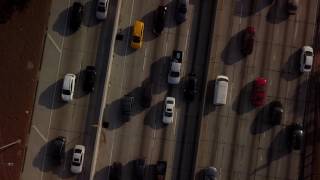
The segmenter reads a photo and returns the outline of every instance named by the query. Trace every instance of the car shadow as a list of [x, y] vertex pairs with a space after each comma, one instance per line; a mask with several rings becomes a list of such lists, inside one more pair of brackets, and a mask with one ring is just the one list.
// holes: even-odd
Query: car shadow
[[58, 81], [54, 83], [49, 86], [40, 94], [38, 102], [40, 105], [44, 106], [49, 109], [56, 109], [61, 107], [68, 103], [64, 101], [61, 98], [61, 90], [63, 82], [63, 79], [59, 79]]
[[144, 119], [144, 124], [152, 128], [153, 129], [160, 129], [166, 127], [166, 126], [162, 121], [162, 117], [163, 103], [165, 102], [161, 101], [154, 105], [148, 110]]
[[[124, 29], [119, 29], [118, 33], [117, 34], [118, 37], [122, 37], [121, 39], [117, 39], [114, 46], [114, 51], [117, 55], [122, 56], [126, 56], [131, 54], [136, 51], [138, 50], [136, 49], [131, 48], [130, 44], [131, 42], [131, 36], [132, 26], [131, 26]], [[144, 45], [143, 43], [142, 47]]]
[[287, 0], [275, 0], [275, 1], [271, 7], [270, 8], [266, 17], [266, 21], [273, 24], [277, 24], [282, 22], [288, 19], [289, 17], [289, 15], [287, 11], [288, 7], [287, 6]]
[[76, 74], [76, 82], [75, 86], [74, 99], [76, 99], [80, 98], [89, 94], [89, 92], [84, 91], [85, 71], [86, 70], [81, 70], [80, 72]]
[[124, 95], [120, 98], [115, 100], [109, 104], [107, 104], [103, 114], [103, 127], [106, 128], [111, 129], [115, 129], [120, 127], [127, 122], [131, 120], [131, 117], [143, 111], [144, 109], [140, 104], [139, 100], [142, 94], [142, 87], [140, 86], [134, 89], [126, 94], [134, 97], [134, 101], [133, 108], [131, 114], [131, 116], [123, 116], [122, 111], [121, 102], [125, 95]]
[[152, 93], [155, 94], [159, 94], [164, 91], [168, 89], [167, 76], [168, 78], [170, 60], [170, 56], [165, 56], [155, 61], [151, 64], [150, 74], [150, 78], [153, 83]]
[[241, 40], [245, 33], [245, 29], [244, 29], [232, 36], [227, 45], [223, 50], [221, 54], [221, 57], [224, 63], [228, 65], [231, 65], [239, 61], [245, 57], [241, 52]]
[[76, 32], [74, 29], [73, 31], [71, 27], [70, 29], [70, 20], [69, 22], [70, 13], [72, 10], [72, 6], [63, 10], [58, 16], [52, 27], [53, 31], [57, 32], [58, 33], [62, 36], [69, 36]]
[[272, 161], [277, 160], [290, 153], [292, 150], [289, 143], [287, 142], [290, 142], [289, 136], [290, 130], [290, 126], [283, 128], [274, 138], [269, 147], [267, 153], [267, 162], [269, 165]]
[[250, 100], [250, 96], [254, 82], [255, 81], [250, 81], [252, 82], [247, 83], [240, 91], [239, 95], [235, 98], [235, 100], [232, 105], [232, 109], [239, 114], [243, 114], [248, 112], [254, 109], [255, 107], [251, 104]]
[[[245, 17], [251, 16], [260, 11], [264, 8], [272, 4], [273, 0], [261, 0], [257, 1], [249, 0], [238, 0], [240, 1], [235, 1], [234, 13], [236, 16]], [[256, 3], [256, 4], [253, 3], [257, 2]]]
[[205, 97], [205, 98], [204, 115], [208, 115], [209, 113], [214, 111], [216, 110], [216, 106], [213, 105], [214, 91], [215, 84], [215, 80], [210, 80], [207, 84], [207, 89]]
[[256, 173], [256, 172], [264, 169], [268, 167], [269, 167], [272, 162], [281, 158], [287, 155], [292, 152], [292, 150], [289, 143], [289, 132], [290, 127], [285, 127], [275, 136], [273, 140], [269, 146], [267, 150], [266, 159], [267, 157], [267, 162], [264, 164], [263, 164], [255, 169], [254, 169], [252, 173]]
[[250, 127], [250, 133], [254, 135], [262, 133], [270, 129], [276, 125], [271, 125], [270, 121], [268, 117], [268, 113], [270, 106], [270, 104], [267, 104], [269, 105], [263, 107], [263, 108], [259, 110], [253, 122]]
[[198, 171], [195, 175], [195, 180], [203, 180], [204, 179], [205, 169], [202, 169]]
[[55, 160], [50, 157], [50, 155], [52, 152], [54, 144], [53, 145], [54, 140], [52, 140], [42, 146], [37, 154], [33, 160], [32, 165], [37, 168], [42, 172], [50, 172], [50, 171], [55, 174], [62, 178], [68, 178], [74, 175], [70, 172], [70, 169], [72, 157], [73, 149], [69, 149], [69, 150], [65, 152], [65, 158], [63, 161], [64, 164], [58, 165], [60, 164], [56, 164]]
[[[87, 27], [92, 27], [97, 25], [101, 23], [103, 21], [98, 20], [95, 15], [96, 13], [97, 0], [91, 0], [84, 4], [84, 15], [83, 19], [82, 24]], [[110, 8], [111, 3], [109, 1], [109, 6]], [[108, 15], [110, 14], [109, 12], [109, 7], [108, 10]], [[88, 19], [84, 17], [86, 17], [91, 17]]]
[[301, 49], [298, 49], [289, 56], [288, 60], [281, 70], [281, 77], [288, 81], [290, 81], [299, 78], [302, 74], [299, 69], [300, 69], [300, 61]]

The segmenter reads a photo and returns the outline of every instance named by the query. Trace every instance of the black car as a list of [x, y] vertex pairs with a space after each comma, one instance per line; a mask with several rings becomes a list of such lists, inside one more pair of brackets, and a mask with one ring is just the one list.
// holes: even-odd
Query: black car
[[166, 170], [167, 166], [167, 162], [165, 161], [158, 161], [156, 165], [156, 170], [155, 175], [156, 173], [156, 179], [159, 180], [164, 180], [165, 178]]
[[198, 92], [197, 85], [198, 79], [197, 79], [195, 74], [193, 73], [192, 72], [189, 76], [189, 78], [187, 82], [186, 87], [184, 90], [184, 94], [187, 101], [191, 101], [190, 102], [194, 100], [194, 98]]
[[160, 35], [164, 28], [167, 14], [167, 8], [168, 10], [167, 6], [159, 6], [155, 13], [154, 20], [154, 24], [153, 33], [158, 36], [159, 35]]
[[146, 164], [145, 166], [145, 159], [137, 159], [135, 162], [134, 169], [135, 167], [134, 171], [135, 170], [134, 172], [137, 180], [142, 180], [144, 176], [145, 168]]
[[256, 31], [254, 27], [250, 26], [248, 26], [245, 30], [244, 35], [243, 33], [242, 40], [241, 51], [244, 56], [246, 56], [252, 53], [254, 44], [255, 37], [255, 33]]
[[121, 180], [122, 172], [122, 164], [119, 162], [114, 162], [110, 169], [110, 180]]
[[94, 90], [94, 86], [96, 78], [96, 68], [93, 66], [87, 66], [85, 72], [85, 74], [84, 87], [83, 87], [86, 92], [93, 92]]
[[126, 97], [125, 95], [121, 102], [122, 108], [122, 114], [126, 117], [127, 117], [131, 116], [133, 108], [134, 102], [134, 97], [130, 95], [126, 95]]
[[290, 128], [290, 141], [289, 141], [291, 145], [294, 150], [300, 150], [302, 148], [303, 144], [304, 133], [302, 125], [300, 124], [294, 123], [296, 124], [292, 124]]
[[177, 23], [178, 24], [179, 24], [183, 23], [186, 19], [187, 7], [187, 3], [185, 2], [179, 2], [176, 9], [175, 14], [175, 19]]
[[143, 88], [142, 102], [142, 106], [145, 108], [149, 108], [151, 106], [152, 98], [152, 86], [149, 82], [148, 84], [146, 84]]
[[277, 101], [274, 101], [270, 103], [269, 115], [270, 123], [270, 124], [275, 125], [280, 124], [281, 122], [281, 121], [283, 114], [284, 110], [282, 105], [281, 102]]
[[64, 158], [65, 154], [65, 150], [66, 138], [61, 136], [59, 136], [53, 140], [52, 143], [52, 147], [50, 148], [51, 152], [51, 157], [55, 164], [56, 164], [60, 165], [62, 162]]
[[78, 30], [81, 24], [83, 16], [83, 6], [82, 4], [78, 2], [74, 2], [74, 3], [71, 9], [70, 22], [70, 26], [73, 31], [74, 31]]
[[203, 180], [216, 180], [218, 173], [217, 169], [214, 167], [209, 167], [205, 169], [204, 172], [203, 176]]

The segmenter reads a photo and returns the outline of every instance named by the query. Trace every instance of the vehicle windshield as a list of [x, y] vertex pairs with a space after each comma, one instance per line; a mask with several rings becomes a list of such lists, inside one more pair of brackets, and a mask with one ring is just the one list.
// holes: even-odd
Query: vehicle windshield
[[165, 112], [165, 116], [168, 117], [172, 117], [173, 113], [171, 112]]
[[307, 56], [313, 56], [313, 53], [309, 51], [306, 51], [305, 54]]
[[76, 153], [80, 154], [81, 152], [81, 150], [79, 149], [75, 149], [74, 153]]
[[133, 36], [133, 42], [138, 43], [140, 43], [140, 37], [136, 36]]
[[311, 69], [311, 66], [309, 65], [305, 65], [305, 69]]
[[98, 6], [97, 10], [98, 8], [98, 11], [103, 12], [105, 12], [105, 7], [101, 6]]
[[80, 166], [80, 163], [73, 161], [72, 164], [74, 166]]
[[170, 74], [172, 77], [179, 77], [179, 74], [181, 73], [172, 71]]
[[69, 90], [64, 90], [63, 88], [62, 93], [66, 95], [71, 95], [71, 91]]

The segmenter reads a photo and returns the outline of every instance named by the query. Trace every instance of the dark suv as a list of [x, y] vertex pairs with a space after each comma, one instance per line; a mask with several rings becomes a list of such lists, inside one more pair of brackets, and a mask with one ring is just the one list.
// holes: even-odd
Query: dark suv
[[71, 10], [70, 21], [70, 26], [72, 30], [73, 31], [74, 31], [78, 30], [81, 24], [83, 16], [83, 6], [82, 4], [78, 2], [74, 2], [74, 3]]
[[[175, 19], [177, 23], [177, 24], [181, 24], [182, 23], [186, 20], [187, 8], [187, 2], [178, 2], [178, 3], [175, 13]], [[181, 1], [185, 1], [187, 0], [183, 0]]]
[[134, 97], [130, 95], [126, 95], [126, 97], [125, 95], [121, 102], [122, 108], [122, 114], [126, 117], [130, 117], [132, 113], [134, 102]]
[[145, 159], [137, 159], [136, 161], [135, 159], [134, 173], [136, 177], [137, 180], [143, 180], [145, 169]]
[[86, 92], [92, 92], [94, 91], [94, 87], [96, 76], [96, 68], [93, 66], [87, 66], [85, 72], [85, 74], [84, 87], [83, 87]]
[[241, 51], [244, 56], [246, 56], [252, 53], [254, 44], [255, 36], [255, 31], [256, 31], [254, 27], [250, 26], [248, 27], [247, 27], [242, 37], [242, 42]]
[[186, 87], [184, 90], [184, 94], [187, 101], [191, 101], [190, 102], [194, 100], [194, 98], [198, 92], [197, 85], [198, 79], [197, 79], [195, 74], [193, 73], [192, 72], [189, 76], [189, 78], [187, 82]]
[[153, 33], [158, 36], [159, 35], [160, 35], [164, 28], [167, 14], [167, 8], [168, 10], [167, 6], [159, 6], [155, 13], [154, 20], [154, 24]]
[[282, 117], [284, 110], [282, 105], [280, 101], [274, 101], [270, 103], [269, 115], [270, 123], [270, 124], [275, 125], [280, 124], [281, 122]]
[[300, 150], [302, 148], [303, 144], [304, 133], [303, 128], [301, 124], [296, 123], [291, 125], [289, 131], [290, 129], [290, 141], [289, 139], [290, 144], [294, 150]]
[[60, 165], [62, 162], [64, 158], [65, 154], [65, 150], [66, 138], [61, 136], [59, 136], [53, 140], [52, 143], [52, 147], [50, 148], [51, 152], [51, 154], [50, 155], [55, 164]]
[[119, 162], [114, 162], [110, 169], [110, 180], [121, 180], [122, 174], [122, 164]]

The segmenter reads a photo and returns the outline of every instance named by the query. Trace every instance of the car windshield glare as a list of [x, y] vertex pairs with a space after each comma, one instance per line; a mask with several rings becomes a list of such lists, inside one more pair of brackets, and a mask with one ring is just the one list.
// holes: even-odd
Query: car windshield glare
[[136, 36], [133, 36], [133, 42], [138, 43], [140, 42], [140, 37]]
[[64, 90], [63, 88], [62, 93], [66, 95], [71, 95], [71, 91], [69, 90]]

